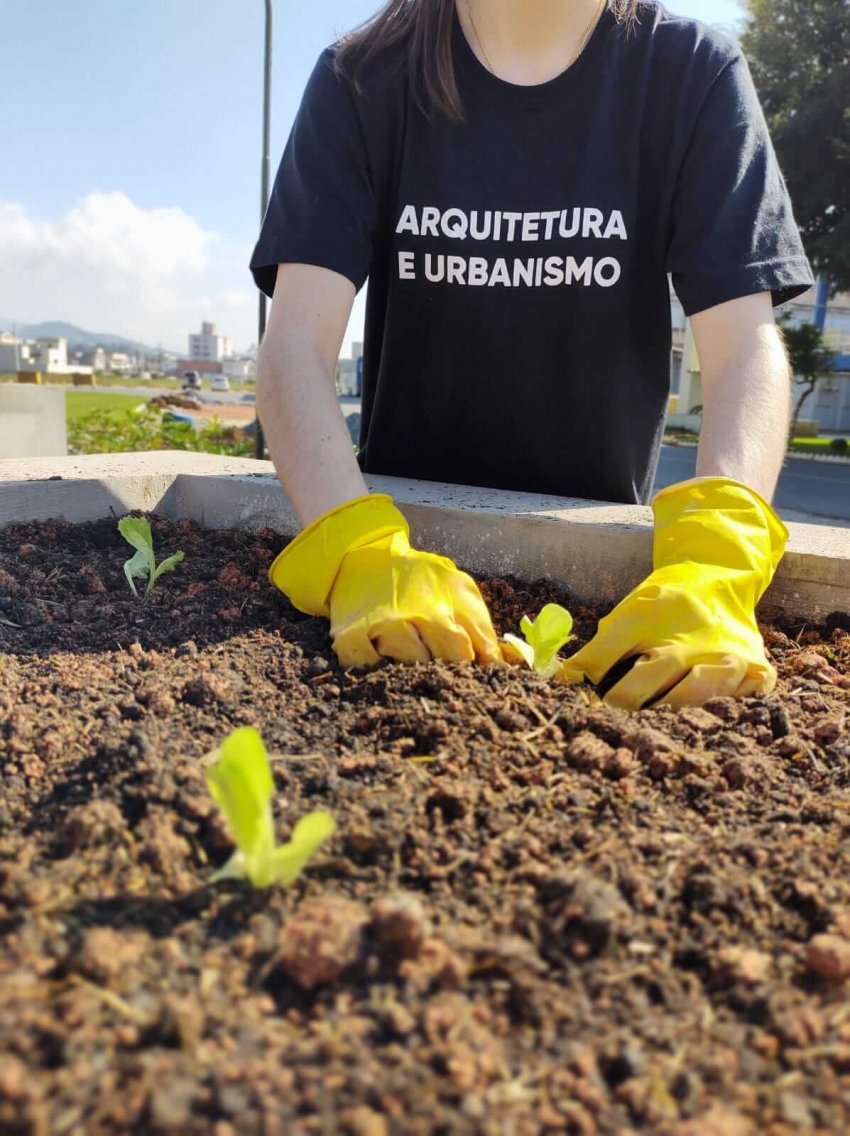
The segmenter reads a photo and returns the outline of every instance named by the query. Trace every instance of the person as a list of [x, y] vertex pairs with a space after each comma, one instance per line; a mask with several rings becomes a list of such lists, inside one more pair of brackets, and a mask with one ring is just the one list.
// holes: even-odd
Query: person
[[[300, 610], [329, 617], [335, 650], [343, 665], [436, 658], [494, 663], [501, 657], [498, 641], [477, 586], [448, 559], [411, 547], [405, 519], [389, 497], [368, 493], [364, 472], [611, 501], [646, 503], [650, 497], [670, 386], [670, 279], [691, 322], [701, 365], [704, 408], [695, 477], [655, 495], [653, 573], [602, 620], [592, 640], [564, 663], [561, 678], [603, 684], [608, 701], [624, 706], [701, 704], [713, 696], [769, 692], [775, 680], [753, 613], [783, 554], [787, 532], [769, 504], [784, 453], [789, 397], [789, 367], [771, 310], [811, 287], [812, 278], [745, 59], [736, 44], [715, 30], [640, 0], [390, 0], [374, 19], [320, 55], [282, 158], [251, 265], [255, 281], [274, 301], [258, 360], [258, 407], [275, 467], [304, 529], [273, 565], [270, 576]], [[354, 297], [368, 277], [360, 450], [356, 458], [333, 392], [336, 361]]]

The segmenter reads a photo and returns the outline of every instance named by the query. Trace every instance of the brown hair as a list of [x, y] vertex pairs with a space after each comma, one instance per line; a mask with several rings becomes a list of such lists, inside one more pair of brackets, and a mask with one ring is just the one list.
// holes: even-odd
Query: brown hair
[[[343, 37], [336, 46], [335, 65], [339, 73], [348, 73], [356, 85], [360, 68], [384, 50], [402, 42], [407, 42], [407, 59], [414, 76], [417, 103], [427, 116], [436, 110], [454, 121], [463, 121], [461, 102], [455, 78], [452, 55], [452, 34], [455, 0], [388, 0], [375, 16]], [[628, 26], [636, 20], [641, 0], [608, 0], [608, 5], [619, 22]]]

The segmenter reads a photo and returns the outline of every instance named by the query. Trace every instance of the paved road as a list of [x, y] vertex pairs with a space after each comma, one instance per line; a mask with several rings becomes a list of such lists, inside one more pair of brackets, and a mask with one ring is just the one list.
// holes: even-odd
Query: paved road
[[[774, 502], [780, 515], [787, 520], [850, 527], [850, 463], [822, 462], [804, 458], [787, 458], [780, 476]], [[695, 473], [696, 447], [663, 445], [655, 482], [656, 489], [693, 477]], [[346, 397], [339, 400], [346, 415], [359, 412], [359, 399]]]
[[[810, 459], [788, 457], [785, 462], [779, 480], [774, 502], [780, 515], [792, 520], [802, 519], [792, 514], [807, 513], [812, 523], [850, 524], [850, 463], [836, 463], [815, 461]], [[665, 445], [662, 449], [655, 485], [656, 490], [694, 476], [697, 448]]]

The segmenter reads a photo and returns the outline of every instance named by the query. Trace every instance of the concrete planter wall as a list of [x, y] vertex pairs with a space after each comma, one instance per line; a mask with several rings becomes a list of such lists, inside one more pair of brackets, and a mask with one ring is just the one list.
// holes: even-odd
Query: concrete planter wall
[[[565, 584], [587, 602], [615, 602], [647, 575], [651, 565], [651, 512], [645, 508], [374, 476], [370, 481], [371, 489], [392, 494], [409, 519], [417, 545], [449, 555], [469, 571], [485, 574], [511, 574], [530, 580], [545, 577]], [[173, 519], [188, 517], [212, 529], [269, 527], [289, 537], [298, 531], [297, 520], [280, 487], [270, 463], [177, 452], [94, 456], [0, 461], [0, 527], [12, 523], [60, 518], [74, 522], [121, 515], [132, 510], [156, 511]], [[836, 611], [850, 612], [850, 530], [791, 523], [789, 549], [759, 611], [767, 619], [782, 613], [794, 619], [817, 621]]]
[[0, 386], [0, 459], [26, 458], [67, 454], [65, 390], [34, 385], [5, 383]]

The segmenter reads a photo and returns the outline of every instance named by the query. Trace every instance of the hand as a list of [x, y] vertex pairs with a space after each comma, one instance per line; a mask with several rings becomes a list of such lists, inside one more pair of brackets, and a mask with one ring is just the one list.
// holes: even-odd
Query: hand
[[474, 581], [448, 558], [410, 548], [408, 523], [387, 495], [370, 495], [353, 500], [325, 514], [301, 533], [271, 564], [270, 579], [302, 612], [330, 617], [334, 649], [342, 666], [373, 665], [383, 656], [401, 661], [426, 661], [434, 657], [448, 661], [501, 662], [501, 650], [484, 601]]
[[776, 671], [767, 659], [755, 618], [755, 606], [771, 581], [785, 548], [788, 532], [767, 502], [744, 485], [723, 477], [696, 478], [664, 489], [654, 498], [654, 572], [602, 620], [592, 641], [565, 662], [558, 676], [568, 682], [601, 683], [616, 665], [635, 659], [633, 667], [604, 695], [607, 702], [632, 710], [659, 701], [677, 707], [702, 704], [711, 697], [770, 693], [776, 682]]

